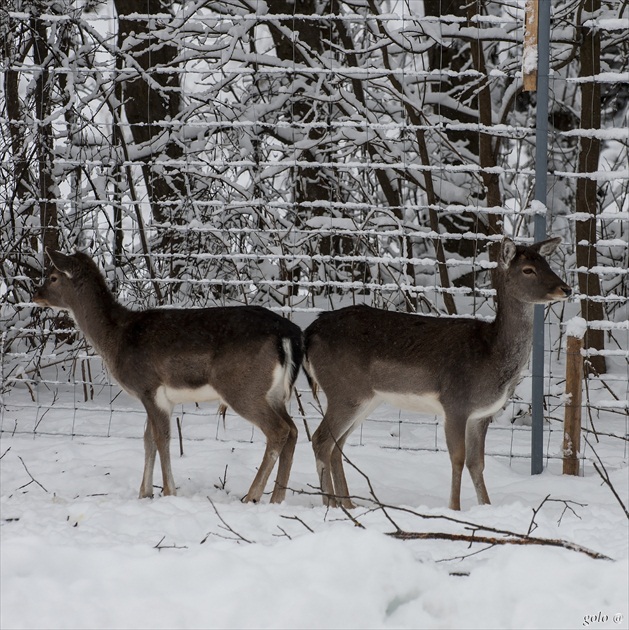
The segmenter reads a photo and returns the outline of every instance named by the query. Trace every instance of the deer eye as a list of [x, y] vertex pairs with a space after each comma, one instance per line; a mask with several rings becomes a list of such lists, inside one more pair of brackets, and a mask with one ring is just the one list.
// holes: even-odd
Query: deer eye
[[527, 275], [535, 274], [535, 270], [533, 268], [529, 267], [525, 267], [523, 270], [523, 273]]
[[50, 278], [51, 283], [54, 283], [58, 281], [58, 276], [54, 275], [53, 274]]

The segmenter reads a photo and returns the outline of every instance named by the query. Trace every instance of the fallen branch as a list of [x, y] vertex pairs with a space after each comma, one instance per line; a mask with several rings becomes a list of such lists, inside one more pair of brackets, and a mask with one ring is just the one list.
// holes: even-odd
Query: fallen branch
[[445, 540], [459, 542], [466, 542], [472, 544], [486, 544], [491, 546], [502, 545], [534, 545], [558, 547], [572, 551], [582, 553], [594, 559], [613, 560], [610, 557], [577, 544], [561, 539], [540, 538], [511, 533], [507, 538], [501, 538], [486, 536], [459, 534], [455, 534], [440, 532], [417, 532], [397, 531], [386, 534], [399, 540]]
[[[221, 515], [210, 497], [206, 497], [212, 506], [217, 516], [221, 522], [223, 529], [228, 531], [235, 536], [235, 540], [242, 541], [247, 543], [252, 544], [252, 542], [244, 537], [236, 531], [225, 521]], [[224, 538], [234, 540], [234, 538], [219, 535], [213, 532], [209, 532], [203, 539], [199, 544], [204, 544], [211, 535], [220, 536]]]
[[165, 540], [166, 536], [163, 536], [160, 540], [153, 548], [158, 550], [159, 551], [163, 550], [164, 549], [187, 549], [188, 547], [184, 545], [185, 546], [175, 545], [177, 544], [167, 545], [162, 545], [161, 543]]
[[581, 521], [581, 517], [576, 512], [572, 506], [575, 505], [584, 508], [588, 505], [569, 500], [551, 498], [551, 495], [547, 495], [542, 501], [537, 508], [533, 508], [533, 514], [527, 533], [529, 536], [538, 526], [534, 519], [546, 503], [563, 503], [564, 508], [558, 520], [558, 524], [559, 526], [566, 512], [570, 511]]
[[19, 487], [18, 490], [20, 490], [28, 486], [32, 483], [35, 483], [47, 493], [49, 493], [47, 489], [39, 482], [34, 478], [28, 469], [24, 461], [21, 456], [17, 455], [20, 460], [25, 470], [29, 477], [30, 477], [31, 481]]
[[[486, 544], [490, 548], [496, 545], [533, 545], [559, 547], [572, 551], [582, 553], [594, 559], [613, 560], [613, 558], [575, 543], [566, 540], [531, 536], [530, 533], [523, 534], [509, 530], [505, 530], [442, 514], [426, 514], [408, 508], [386, 504], [374, 498], [351, 495], [349, 499], [371, 503], [373, 507], [365, 508], [370, 511], [381, 510], [386, 517], [395, 527], [395, 531], [385, 533], [391, 537], [402, 540], [444, 540], [456, 542], [462, 542]], [[472, 532], [471, 534], [461, 534], [441, 532], [411, 532], [404, 530], [397, 525], [387, 510], [391, 512], [400, 512], [414, 516], [424, 520], [440, 520], [459, 525]], [[354, 525], [364, 529], [364, 525], [360, 523], [355, 515], [351, 515], [348, 510], [343, 510]], [[546, 497], [534, 512], [534, 518], [543, 504], [551, 501], [560, 502], [565, 504], [570, 503], [564, 500], [556, 500]], [[310, 492], [303, 490], [293, 490], [298, 494], [325, 496], [322, 492]], [[479, 535], [475, 532], [484, 532], [495, 536]]]
[[626, 515], [627, 519], [629, 519], [629, 511], [620, 497], [612, 483], [605, 468], [601, 461], [602, 471], [595, 462], [592, 462], [595, 469], [603, 481], [610, 489], [616, 499]]
[[[571, 505], [586, 506], [569, 500], [551, 499], [548, 494], [538, 507], [533, 509], [533, 515], [526, 534], [496, 528], [468, 521], [461, 518], [440, 514], [426, 514], [407, 508], [385, 504], [378, 499], [369, 477], [342, 452], [344, 460], [366, 480], [371, 498], [354, 496], [344, 497], [334, 497], [369, 502], [374, 506], [369, 508], [369, 511], [380, 510], [396, 531], [387, 533], [387, 535], [400, 540], [443, 540], [485, 544], [490, 548], [496, 545], [534, 545], [558, 547], [584, 554], [595, 559], [613, 560], [609, 556], [565, 540], [530, 536], [537, 527], [535, 518], [545, 504], [551, 502], [563, 503], [564, 507], [559, 523], [566, 511], [570, 510], [578, 517]], [[456, 524], [473, 533], [462, 534], [441, 532], [408, 532], [399, 527], [389, 512], [400, 512], [413, 515], [423, 520], [440, 520]], [[364, 529], [364, 525], [345, 508], [341, 508], [354, 525]], [[303, 490], [294, 492], [303, 494], [325, 496], [321, 491], [309, 492]], [[478, 535], [477, 532], [494, 535]]]
[[303, 525], [309, 532], [314, 533], [314, 530], [303, 521], [303, 520], [296, 516], [289, 516], [281, 515], [281, 519], [282, 518], [289, 520], [295, 520]]

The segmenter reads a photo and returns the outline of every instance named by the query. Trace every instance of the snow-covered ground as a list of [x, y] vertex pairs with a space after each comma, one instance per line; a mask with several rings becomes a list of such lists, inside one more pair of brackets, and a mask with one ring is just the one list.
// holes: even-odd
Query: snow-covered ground
[[[179, 496], [137, 500], [143, 462], [142, 415], [137, 413], [111, 415], [96, 401], [82, 404], [76, 413], [57, 401], [39, 422], [37, 436], [31, 432], [36, 414], [25, 406], [10, 406], [21, 394], [15, 392], [6, 404], [0, 438], [1, 526], [0, 626], [4, 629], [25, 628], [628, 628], [629, 524], [615, 497], [589, 464], [583, 477], [562, 477], [560, 460], [550, 459], [543, 474], [530, 477], [528, 458], [487, 457], [486, 479], [493, 506], [477, 507], [469, 475], [465, 476], [460, 514], [446, 509], [451, 476], [447, 453], [381, 448], [382, 439], [371, 440], [368, 432], [381, 430], [377, 424], [347, 446], [347, 455], [372, 482], [375, 496], [391, 509], [384, 510], [374, 505], [366, 478], [355, 469], [348, 469], [349, 486], [361, 505], [349, 515], [321, 506], [311, 446], [301, 429], [287, 500], [281, 506], [268, 504], [268, 493], [260, 505], [240, 503], [262, 458], [263, 443], [244, 420], [228, 416], [224, 429], [209, 406], [206, 415], [185, 415], [183, 457], [179, 457], [177, 438], [172, 440], [173, 465]], [[534, 536], [568, 540], [614, 559], [603, 560], [559, 547], [473, 544], [443, 540], [397, 540], [386, 534], [396, 531], [472, 534], [475, 527], [443, 519], [443, 515], [483, 526], [526, 534], [533, 521]], [[629, 470], [621, 440], [614, 441], [604, 454], [614, 487], [626, 503], [629, 492]], [[499, 441], [513, 439], [493, 426], [488, 439], [500, 453]], [[139, 412], [139, 404], [122, 395], [117, 402]], [[394, 424], [398, 413], [384, 409], [380, 413]], [[71, 417], [75, 432], [89, 437], [65, 435]], [[478, 528], [477, 535], [504, 537]]]

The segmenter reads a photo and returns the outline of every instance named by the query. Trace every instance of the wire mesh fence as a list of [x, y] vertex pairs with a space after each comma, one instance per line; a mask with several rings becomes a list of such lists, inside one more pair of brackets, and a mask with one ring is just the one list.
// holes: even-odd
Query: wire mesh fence
[[[11, 0], [1, 11], [3, 86], [1, 165], [2, 225], [2, 375], [1, 432], [141, 436], [144, 412], [110, 380], [68, 317], [33, 308], [30, 296], [45, 272], [44, 247], [90, 251], [121, 301], [136, 309], [173, 304], [188, 307], [260, 303], [305, 326], [321, 311], [356, 303], [443, 316], [494, 317], [491, 271], [503, 233], [525, 244], [533, 240], [533, 216], [545, 216], [548, 233], [563, 237], [564, 246], [551, 262], [577, 290], [573, 301], [547, 308], [545, 369], [546, 459], [561, 457], [565, 322], [580, 314], [588, 321], [584, 415], [590, 443], [612, 461], [627, 460], [629, 377], [629, 155], [629, 31], [621, 2], [560, 3], [552, 7], [548, 203], [533, 203], [536, 95], [521, 89], [525, 3], [476, 2], [455, 7], [439, 1], [291, 2], [168, 3], [150, 0], [93, 2]], [[445, 449], [442, 431], [435, 418], [380, 409], [354, 437], [394, 448]], [[530, 377], [526, 375], [488, 438], [488, 453], [513, 457], [529, 456]], [[208, 423], [206, 410], [186, 407], [177, 411], [185, 437], [255, 439], [248, 424], [233, 421]], [[301, 378], [292, 411], [307, 435], [322, 415]]]

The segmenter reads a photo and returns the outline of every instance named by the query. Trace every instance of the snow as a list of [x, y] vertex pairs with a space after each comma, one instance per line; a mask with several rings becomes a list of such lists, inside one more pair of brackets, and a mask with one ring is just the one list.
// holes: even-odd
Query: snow
[[522, 65], [524, 74], [528, 75], [536, 72], [538, 64], [538, 51], [537, 46], [532, 46], [524, 49], [523, 56], [523, 61]]
[[578, 339], [583, 339], [587, 331], [587, 323], [585, 319], [581, 317], [572, 317], [566, 324], [566, 335], [570, 337], [574, 337]]
[[[382, 509], [375, 509], [365, 477], [351, 467], [347, 469], [349, 484], [360, 505], [350, 516], [321, 506], [311, 447], [301, 429], [287, 499], [282, 505], [269, 505], [269, 492], [258, 505], [241, 503], [263, 454], [262, 440], [242, 438], [251, 429], [246, 422], [229, 416], [223, 433], [213, 438], [211, 411], [194, 426], [186, 415], [183, 457], [179, 457], [176, 439], [171, 446], [178, 496], [137, 500], [143, 459], [141, 414], [128, 415], [125, 429], [113, 428], [109, 438], [11, 432], [6, 417], [0, 437], [1, 510], [0, 625], [4, 630], [23, 628], [572, 628], [628, 628], [628, 521], [615, 498], [589, 465], [583, 477], [562, 477], [559, 460], [551, 460], [543, 474], [530, 477], [528, 460], [487, 457], [486, 479], [493, 506], [477, 506], [469, 475], [464, 476], [461, 513], [446, 510], [450, 471], [446, 453], [390, 449], [368, 440], [347, 444], [347, 455], [369, 477], [379, 501], [391, 506], [386, 512], [404, 531], [472, 534], [472, 529], [442, 516], [526, 534], [538, 506], [550, 495], [534, 518], [533, 536], [565, 539], [613, 558], [601, 561], [563, 548], [503, 545], [493, 547], [441, 540], [398, 540], [387, 535], [395, 529]], [[629, 489], [626, 454], [604, 459], [615, 489], [626, 500]], [[106, 410], [94, 403], [95, 411], [81, 426], [85, 434], [112, 423]], [[67, 411], [53, 409], [44, 421], [51, 432]], [[32, 421], [21, 410], [15, 418], [17, 430]], [[612, 621], [616, 614], [624, 615], [621, 623]]]

